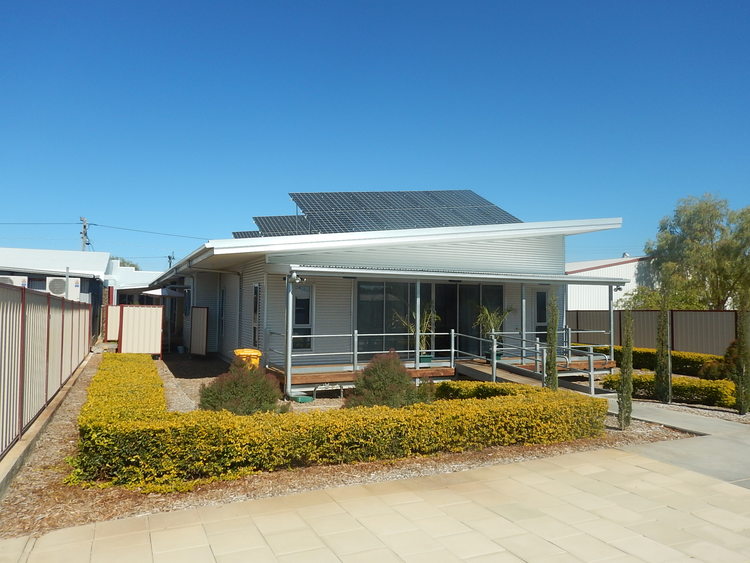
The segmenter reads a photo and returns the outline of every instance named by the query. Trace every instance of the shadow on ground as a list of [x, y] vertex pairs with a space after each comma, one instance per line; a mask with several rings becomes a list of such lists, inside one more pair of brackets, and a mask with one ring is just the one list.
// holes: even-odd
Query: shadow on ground
[[228, 363], [215, 356], [192, 356], [188, 354], [182, 354], [172, 353], [163, 355], [163, 360], [175, 378], [188, 379], [214, 377], [227, 372], [229, 367]]

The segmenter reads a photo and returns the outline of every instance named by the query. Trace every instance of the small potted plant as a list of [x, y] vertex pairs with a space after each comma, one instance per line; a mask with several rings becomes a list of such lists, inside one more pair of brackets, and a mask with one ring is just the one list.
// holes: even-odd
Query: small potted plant
[[[512, 309], [501, 310], [501, 308], [491, 309], [484, 305], [480, 305], [473, 326], [480, 328], [480, 336], [487, 338], [493, 333], [500, 330], [506, 318], [512, 311]], [[490, 360], [491, 351], [485, 352], [485, 357]], [[498, 337], [498, 343], [501, 344], [503, 343], [502, 337]], [[497, 357], [502, 357], [502, 352], [498, 352]]]
[[[425, 307], [420, 316], [420, 327], [419, 346], [420, 352], [419, 359], [419, 363], [430, 363], [433, 358], [432, 352], [425, 352], [429, 346], [430, 333], [432, 332], [434, 323], [438, 322], [442, 319], [434, 310], [430, 302]], [[408, 333], [416, 334], [416, 316], [414, 312], [409, 315], [405, 315], [395, 312], [394, 319], [397, 323], [402, 325]]]

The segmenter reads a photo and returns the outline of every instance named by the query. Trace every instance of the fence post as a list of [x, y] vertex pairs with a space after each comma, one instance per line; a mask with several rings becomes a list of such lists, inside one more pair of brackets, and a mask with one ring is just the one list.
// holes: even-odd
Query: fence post
[[545, 347], [541, 349], [542, 355], [542, 369], [540, 370], [535, 370], [539, 373], [541, 370], [542, 376], [542, 387], [545, 387], [545, 379], [546, 379], [544, 370], [546, 365], [547, 351], [546, 347]]
[[450, 367], [455, 369], [455, 329], [451, 328], [450, 333]]
[[353, 372], [356, 373], [358, 370], [358, 329], [354, 329], [352, 336], [352, 344], [353, 348], [352, 357]]
[[497, 364], [496, 360], [497, 348], [497, 340], [495, 335], [492, 335], [492, 347], [491, 356], [492, 364], [491, 368], [492, 378], [492, 383], [496, 382], [497, 376]]
[[60, 378], [58, 389], [62, 387], [63, 382], [64, 362], [64, 349], [65, 327], [65, 300], [61, 298], [61, 328], [60, 361], [60, 369], [59, 380]]
[[589, 379], [590, 393], [592, 396], [595, 394], [594, 383], [594, 359], [593, 354], [588, 355], [589, 373]]
[[21, 294], [20, 323], [20, 337], [19, 346], [20, 350], [19, 361], [18, 403], [18, 426], [17, 435], [20, 439], [23, 431], [24, 407], [25, 379], [25, 351], [26, 329], [26, 288], [21, 287]]
[[46, 340], [45, 363], [45, 405], [48, 404], [49, 398], [49, 367], [50, 345], [50, 335], [51, 313], [51, 294], [47, 293], [46, 298], [47, 305], [46, 328]]

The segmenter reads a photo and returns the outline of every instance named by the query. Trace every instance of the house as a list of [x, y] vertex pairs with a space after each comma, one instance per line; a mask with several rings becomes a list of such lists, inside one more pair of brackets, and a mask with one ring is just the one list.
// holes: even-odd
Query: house
[[[566, 274], [571, 275], [589, 277], [615, 277], [627, 279], [626, 283], [619, 287], [615, 287], [617, 294], [614, 300], [627, 294], [639, 285], [648, 285], [648, 280], [650, 259], [646, 256], [632, 257], [626, 253], [620, 258], [570, 262], [566, 264]], [[609, 295], [607, 286], [569, 284], [567, 291], [568, 311], [608, 310], [609, 306]]]
[[92, 329], [97, 335], [100, 325], [100, 313], [103, 302], [118, 303], [117, 291], [140, 292], [146, 290], [151, 282], [163, 272], [155, 271], [137, 271], [131, 267], [122, 267], [119, 260], [113, 259], [108, 252], [73, 251], [61, 250], [15, 248], [0, 248], [0, 283], [25, 287], [29, 289], [47, 292], [57, 296], [92, 304]]
[[[291, 193], [299, 213], [280, 217], [255, 217], [258, 231], [237, 231], [234, 239], [209, 240], [154, 281], [153, 287], [181, 288], [186, 293], [183, 323], [184, 339], [191, 347], [230, 359], [235, 348], [253, 347], [263, 351], [265, 365], [283, 376], [287, 394], [294, 388], [309, 390], [319, 383], [347, 382], [375, 353], [395, 349], [413, 371], [436, 366], [453, 367], [457, 357], [482, 357], [492, 340], [481, 340], [474, 322], [479, 305], [511, 310], [502, 330], [503, 345], [524, 357], [547, 332], [547, 302], [555, 294], [560, 305], [559, 330], [564, 328], [567, 283], [620, 286], [627, 280], [565, 274], [565, 236], [621, 227], [620, 218], [554, 221], [526, 223], [469, 190], [430, 191]], [[398, 316], [420, 318], [428, 308], [438, 317], [423, 339], [398, 322]], [[426, 350], [434, 356], [428, 367], [419, 356]]]

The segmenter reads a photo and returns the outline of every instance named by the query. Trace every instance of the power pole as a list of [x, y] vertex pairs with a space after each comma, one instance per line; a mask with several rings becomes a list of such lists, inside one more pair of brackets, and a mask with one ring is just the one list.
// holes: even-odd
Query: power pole
[[173, 261], [175, 260], [174, 252], [173, 250], [171, 254], [167, 256], [169, 266], [167, 266], [171, 269]]
[[81, 251], [85, 251], [86, 247], [90, 245], [90, 241], [88, 237], [88, 223], [86, 217], [81, 217], [79, 218], [82, 223], [82, 229], [80, 233], [81, 237]]

